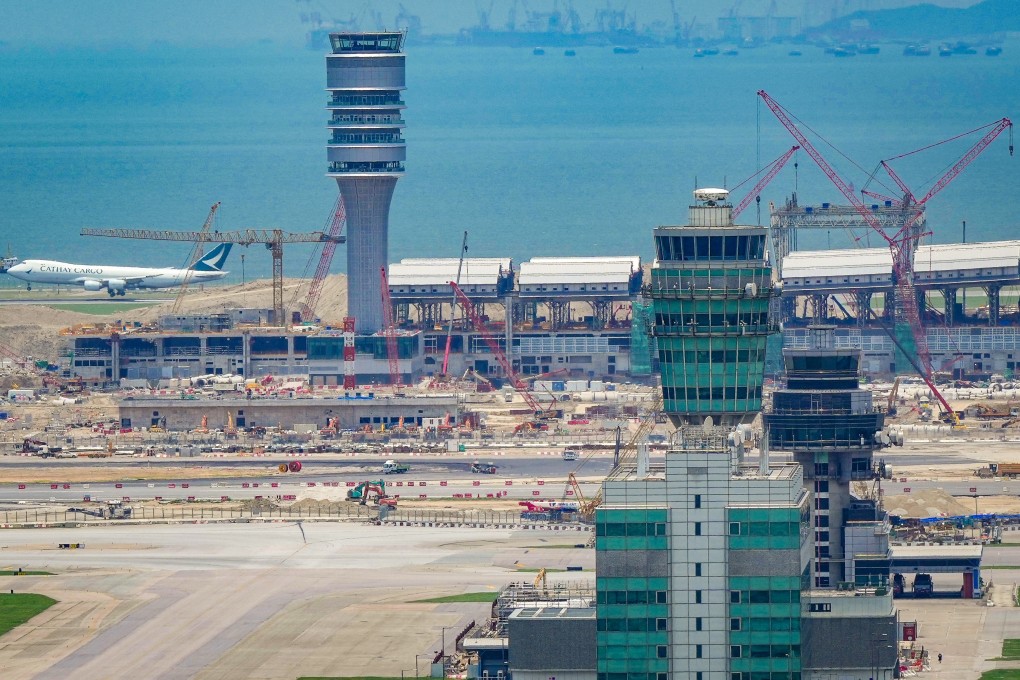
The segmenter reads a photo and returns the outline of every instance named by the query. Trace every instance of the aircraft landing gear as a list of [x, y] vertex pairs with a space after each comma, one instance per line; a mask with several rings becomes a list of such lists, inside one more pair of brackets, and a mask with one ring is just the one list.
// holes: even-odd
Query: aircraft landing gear
[[27, 291], [31, 291], [32, 289], [31, 285], [29, 283], [26, 287]]
[[108, 289], [108, 293], [111, 298], [115, 297], [117, 293], [115, 290], [110, 289], [109, 291]]

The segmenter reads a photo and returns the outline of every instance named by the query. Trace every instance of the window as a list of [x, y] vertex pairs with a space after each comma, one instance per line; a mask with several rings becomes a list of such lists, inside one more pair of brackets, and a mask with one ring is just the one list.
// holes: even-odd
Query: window
[[697, 604], [701, 604], [702, 602], [702, 591], [700, 590], [696, 590], [695, 593], [695, 603]]
[[831, 603], [825, 603], [811, 603], [809, 608], [811, 612], [831, 612]]
[[703, 618], [698, 616], [695, 620], [695, 630], [698, 631], [702, 631], [703, 629]]
[[656, 652], [657, 658], [667, 658], [667, 645], [658, 645], [656, 648]]
[[655, 621], [655, 630], [660, 631], [664, 631], [668, 630], [667, 625], [667, 618], [656, 618]]
[[703, 658], [703, 645], [699, 644], [697, 645], [696, 646], [696, 658]]
[[741, 618], [730, 618], [730, 631], [741, 631]]
[[697, 509], [701, 508], [701, 495], [695, 495], [694, 498], [694, 508]]
[[740, 522], [729, 522], [729, 534], [735, 536], [741, 534], [740, 527]]
[[731, 645], [730, 648], [730, 658], [741, 658], [741, 646], [737, 645]]
[[730, 591], [730, 602], [738, 605], [741, 601], [741, 591]]
[[694, 535], [697, 536], [701, 536], [702, 534], [701, 522], [695, 522], [694, 525]]
[[695, 563], [695, 576], [702, 576], [702, 563]]
[[666, 591], [656, 591], [656, 603], [661, 604], [666, 604], [667, 602], [666, 595]]

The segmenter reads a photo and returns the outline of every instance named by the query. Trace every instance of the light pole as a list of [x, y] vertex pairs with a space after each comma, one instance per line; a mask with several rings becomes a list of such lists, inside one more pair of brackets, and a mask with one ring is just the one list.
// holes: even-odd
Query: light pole
[[[415, 657], [415, 677], [419, 677], [419, 658], [423, 656], [429, 659], [428, 655], [416, 654]], [[435, 655], [435, 651], [433, 652], [433, 659]], [[430, 673], [429, 675], [431, 675], [431, 671]]]
[[889, 635], [888, 633], [881, 633], [881, 634], [872, 638], [873, 647], [872, 648], [872, 653], [874, 672], [872, 680], [880, 680], [879, 675], [879, 666], [881, 662], [881, 650], [891, 648], [891, 645], [886, 644], [882, 645], [878, 643], [887, 643]]
[[441, 660], [443, 668], [443, 678], [447, 677], [446, 676], [446, 671], [445, 660], [446, 656], [445, 649], [445, 631], [448, 629], [452, 629], [456, 626], [444, 626], [441, 633], [442, 639], [441, 656]]

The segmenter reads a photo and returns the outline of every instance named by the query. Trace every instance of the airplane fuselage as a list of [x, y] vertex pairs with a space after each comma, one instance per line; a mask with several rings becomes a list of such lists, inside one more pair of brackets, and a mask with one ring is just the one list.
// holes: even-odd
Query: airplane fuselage
[[30, 284], [35, 283], [70, 285], [80, 285], [89, 290], [98, 290], [106, 288], [112, 291], [167, 288], [180, 286], [186, 277], [190, 285], [221, 279], [228, 273], [224, 271], [205, 271], [190, 269], [87, 265], [44, 260], [26, 260], [8, 269], [7, 273]]

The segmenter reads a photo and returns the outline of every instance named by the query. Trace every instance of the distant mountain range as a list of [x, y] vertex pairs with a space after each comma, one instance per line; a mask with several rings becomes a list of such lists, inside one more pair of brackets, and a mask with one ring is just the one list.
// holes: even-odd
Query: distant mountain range
[[[1020, 31], [1020, 2], [1016, 0], [985, 0], [966, 9], [940, 7], [930, 4], [922, 4], [898, 9], [857, 12], [808, 30], [808, 36], [861, 33], [871, 40], [937, 40], [984, 36], [989, 37], [1013, 31]], [[867, 22], [868, 29], [859, 29], [862, 20]]]

